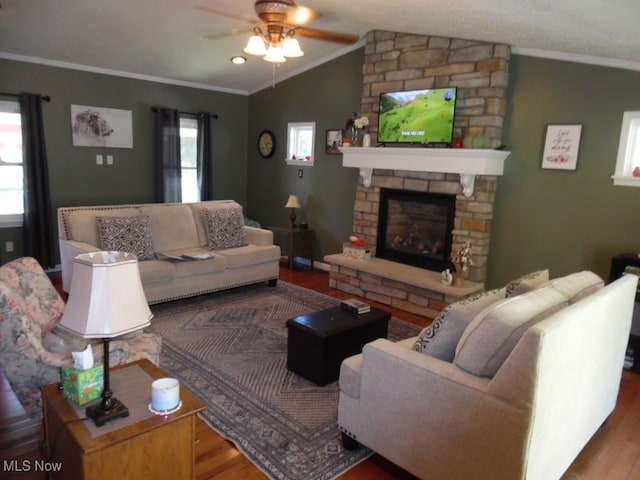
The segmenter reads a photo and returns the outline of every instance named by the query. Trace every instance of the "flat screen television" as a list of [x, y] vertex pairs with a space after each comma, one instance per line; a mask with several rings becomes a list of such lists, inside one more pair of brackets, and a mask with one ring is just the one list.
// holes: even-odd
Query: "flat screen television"
[[451, 144], [453, 140], [454, 121], [457, 92], [457, 87], [439, 88], [389, 92], [380, 94], [380, 104], [378, 126], [378, 142], [383, 144], [392, 143], [407, 143], [445, 145]]

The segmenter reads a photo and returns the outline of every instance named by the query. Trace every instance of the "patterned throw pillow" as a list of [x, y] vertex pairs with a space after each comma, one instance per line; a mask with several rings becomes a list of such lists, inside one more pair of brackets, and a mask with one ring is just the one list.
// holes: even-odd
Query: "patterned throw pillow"
[[137, 216], [125, 217], [112, 216], [96, 217], [98, 225], [101, 247], [103, 250], [124, 252], [136, 255], [139, 261], [155, 259], [154, 249], [150, 219], [149, 215], [141, 215]]
[[457, 344], [464, 331], [474, 318], [478, 314], [487, 307], [505, 298], [505, 289], [501, 288], [481, 293], [449, 305], [443, 309], [431, 325], [421, 331], [412, 349], [445, 361], [453, 361]]
[[232, 248], [242, 247], [247, 245], [247, 237], [244, 225], [243, 217], [241, 208], [227, 208], [212, 210], [203, 208], [203, 212], [210, 250], [220, 250]]
[[508, 283], [506, 286], [506, 297], [516, 296], [533, 290], [549, 280], [549, 273], [548, 269], [532, 272]]

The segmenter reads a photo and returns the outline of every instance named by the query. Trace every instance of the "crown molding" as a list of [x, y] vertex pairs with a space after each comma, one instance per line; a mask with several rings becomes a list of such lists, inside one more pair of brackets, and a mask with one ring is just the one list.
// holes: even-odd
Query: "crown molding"
[[526, 48], [512, 46], [511, 50], [513, 54], [525, 56], [537, 57], [576, 63], [588, 64], [607, 67], [638, 71], [640, 71], [640, 62], [635, 61], [586, 55]]

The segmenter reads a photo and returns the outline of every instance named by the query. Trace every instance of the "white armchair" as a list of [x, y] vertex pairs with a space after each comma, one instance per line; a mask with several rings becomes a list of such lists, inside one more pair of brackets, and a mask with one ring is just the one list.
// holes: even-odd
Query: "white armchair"
[[559, 310], [527, 329], [493, 376], [478, 376], [462, 369], [455, 362], [448, 362], [411, 350], [416, 338], [394, 343], [382, 338], [366, 345], [362, 354], [347, 358], [341, 366], [338, 424], [343, 433], [344, 447], [353, 448], [360, 442], [420, 478], [438, 480], [462, 479], [466, 480], [507, 479], [550, 480], [560, 478], [595, 432], [613, 411], [617, 399], [637, 285], [637, 276], [626, 276], [600, 290]]

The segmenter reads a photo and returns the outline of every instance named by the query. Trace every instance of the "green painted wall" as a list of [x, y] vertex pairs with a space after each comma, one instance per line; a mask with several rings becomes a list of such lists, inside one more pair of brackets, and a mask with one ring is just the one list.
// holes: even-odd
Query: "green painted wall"
[[[640, 72], [513, 55], [510, 66], [511, 76], [504, 142], [512, 153], [506, 161], [504, 176], [499, 179], [488, 269], [488, 287], [499, 286], [515, 277], [535, 269], [548, 268], [553, 277], [589, 268], [608, 280], [610, 257], [627, 251], [640, 252], [640, 188], [613, 186], [610, 177], [614, 172], [623, 112], [627, 110], [640, 110]], [[540, 168], [546, 124], [583, 124], [577, 167], [575, 171], [548, 170]]]
[[[286, 226], [289, 222], [289, 210], [284, 208], [289, 194], [298, 194], [303, 207], [298, 213], [298, 221], [307, 221], [316, 234], [315, 259], [322, 260], [325, 254], [341, 251], [342, 243], [352, 231], [353, 219], [353, 209], [358, 173], [356, 169], [342, 167], [342, 155], [325, 155], [326, 129], [343, 129], [347, 121], [355, 111], [359, 110], [362, 94], [362, 66], [364, 58], [364, 49], [359, 49], [309, 71], [252, 95], [249, 102], [248, 187], [248, 204], [250, 214], [264, 225]], [[290, 166], [285, 163], [288, 122], [316, 122], [315, 160], [314, 166]], [[277, 143], [275, 155], [270, 159], [264, 159], [258, 155], [256, 143], [258, 135], [264, 129], [270, 129], [276, 134]], [[298, 170], [302, 170], [303, 177], [298, 179]]]
[[[242, 203], [246, 203], [248, 97], [244, 96], [113, 76], [0, 59], [0, 91], [10, 93], [29, 92], [52, 96], [51, 102], [43, 104], [53, 209], [61, 206], [115, 204], [153, 201], [153, 118], [151, 106], [161, 105], [188, 112], [207, 111], [219, 114], [218, 120], [212, 119], [214, 165], [212, 171], [215, 198], [233, 198]], [[134, 149], [79, 147], [71, 146], [70, 104], [133, 110]], [[1, 261], [22, 255], [20, 247], [12, 254], [4, 253], [4, 242], [16, 238], [19, 229], [0, 229]], [[97, 153], [114, 155], [114, 166], [97, 166], [95, 158]]]
[[[308, 221], [317, 234], [315, 259], [321, 261], [324, 255], [340, 251], [342, 242], [351, 232], [358, 171], [342, 167], [342, 156], [324, 154], [325, 130], [344, 128], [347, 119], [359, 108], [362, 95], [362, 67], [364, 51], [360, 49], [248, 97], [10, 61], [0, 60], [0, 91], [28, 91], [51, 95], [52, 102], [44, 106], [54, 208], [65, 205], [140, 202], [152, 201], [152, 105], [167, 105], [186, 111], [207, 110], [221, 115], [214, 123], [214, 181], [217, 198], [234, 198], [245, 205], [246, 214], [266, 225], [287, 225], [289, 212], [283, 207], [290, 193], [299, 195], [304, 207], [298, 214], [299, 221]], [[498, 286], [530, 270], [549, 267], [552, 277], [588, 268], [607, 278], [611, 257], [619, 252], [640, 251], [640, 223], [636, 209], [640, 207], [640, 188], [614, 187], [610, 178], [614, 170], [623, 111], [640, 109], [639, 72], [513, 55], [510, 66], [511, 80], [504, 140], [512, 155], [506, 160], [504, 176], [499, 179], [488, 272], [488, 287]], [[93, 105], [133, 110], [134, 123], [134, 150], [72, 147], [69, 104]], [[545, 126], [551, 124], [583, 124], [577, 171], [544, 170], [540, 168]], [[289, 166], [285, 164], [287, 122], [315, 121], [317, 136], [314, 167]], [[255, 140], [262, 128], [274, 130], [278, 143], [275, 156], [267, 161], [258, 156]], [[0, 229], [0, 247], [7, 240], [21, 243], [21, 229]], [[108, 152], [116, 157], [114, 167], [95, 166], [95, 154]], [[0, 262], [8, 261], [7, 254], [1, 251]]]

